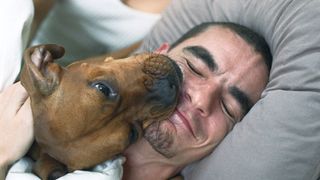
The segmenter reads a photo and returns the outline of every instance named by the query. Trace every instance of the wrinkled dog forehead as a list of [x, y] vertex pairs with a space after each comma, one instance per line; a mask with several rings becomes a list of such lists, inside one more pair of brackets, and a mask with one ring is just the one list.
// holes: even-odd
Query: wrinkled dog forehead
[[[114, 74], [113, 73], [114, 76], [119, 75], [117, 73], [118, 73], [122, 74], [123, 74], [129, 71], [134, 71], [139, 72], [143, 66], [144, 61], [148, 60], [151, 55], [152, 54], [140, 54], [132, 56], [125, 58], [119, 59], [115, 59], [111, 57], [108, 57], [103, 60], [99, 61], [86, 60], [80, 61], [73, 63], [68, 66], [68, 70], [77, 72], [78, 71], [82, 71], [82, 73], [90, 75], [88, 77], [103, 75], [104, 73], [108, 73], [109, 71], [114, 72], [118, 72]], [[135, 77], [130, 77], [133, 78]]]
[[106, 78], [116, 77], [125, 82], [130, 84], [129, 80], [133, 82], [136, 77], [138, 79], [146, 75], [152, 78], [160, 79], [161, 78], [167, 78], [168, 74], [178, 70], [177, 69], [171, 59], [163, 55], [157, 54], [147, 53], [130, 56], [126, 58], [120, 59], [114, 59], [111, 57], [106, 58], [105, 60], [98, 63], [90, 61], [82, 61], [75, 63], [71, 64], [67, 69], [71, 72], [79, 73], [76, 76], [87, 79]]

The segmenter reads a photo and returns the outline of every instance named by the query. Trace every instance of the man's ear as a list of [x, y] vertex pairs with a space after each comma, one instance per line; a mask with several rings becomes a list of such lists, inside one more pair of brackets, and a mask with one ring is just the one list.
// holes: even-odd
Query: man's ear
[[170, 48], [170, 45], [167, 43], [163, 43], [156, 51], [155, 49], [155, 53], [162, 54], [163, 54], [167, 53]]
[[60, 78], [63, 72], [63, 68], [57, 64], [52, 62], [55, 60], [63, 56], [64, 52], [64, 48], [60, 46], [51, 44], [42, 45], [29, 48], [25, 51], [24, 56], [25, 64], [21, 76], [21, 82], [28, 92], [31, 97], [37, 97], [50, 95], [59, 84], [60, 82]]

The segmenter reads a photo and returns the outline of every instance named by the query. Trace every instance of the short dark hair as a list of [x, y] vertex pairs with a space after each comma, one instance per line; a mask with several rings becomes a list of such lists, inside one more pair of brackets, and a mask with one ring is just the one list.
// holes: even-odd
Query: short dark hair
[[263, 37], [257, 33], [250, 29], [244, 26], [237, 24], [229, 22], [206, 22], [196, 26], [188, 31], [176, 41], [171, 45], [170, 49], [174, 48], [176, 46], [186, 40], [192, 37], [194, 37], [200, 34], [208, 29], [209, 27], [214, 26], [218, 26], [227, 28], [231, 30], [237, 34], [250, 45], [254, 48], [254, 50], [262, 56], [269, 71], [270, 71], [272, 63], [272, 55], [269, 47], [267, 43]]

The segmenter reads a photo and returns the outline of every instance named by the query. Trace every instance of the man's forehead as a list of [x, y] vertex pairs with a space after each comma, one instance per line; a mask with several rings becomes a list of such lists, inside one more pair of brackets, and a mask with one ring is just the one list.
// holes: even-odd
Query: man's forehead
[[245, 91], [250, 95], [250, 99], [254, 100], [252, 101], [257, 101], [260, 97], [268, 82], [268, 71], [266, 66], [264, 63], [260, 63], [253, 67], [248, 70], [249, 71], [244, 72], [242, 77], [244, 78], [243, 80], [239, 82], [239, 85], [244, 87], [244, 91]]
[[180, 49], [187, 46], [194, 45], [200, 45], [204, 47], [209, 51], [211, 51], [215, 49], [224, 49], [225, 51], [229, 51], [228, 54], [243, 50], [254, 51], [253, 47], [250, 45], [241, 37], [236, 33], [230, 29], [226, 27], [215, 25], [216, 26], [211, 26], [195, 36], [185, 40], [185, 41], [180, 44]]
[[231, 37], [236, 36], [238, 35], [232, 30], [230, 28], [219, 25], [212, 25], [214, 26], [210, 26], [207, 28], [202, 32], [201, 32], [197, 35], [192, 38], [198, 39], [197, 38], [213, 39], [215, 39], [217, 38], [226, 40]]

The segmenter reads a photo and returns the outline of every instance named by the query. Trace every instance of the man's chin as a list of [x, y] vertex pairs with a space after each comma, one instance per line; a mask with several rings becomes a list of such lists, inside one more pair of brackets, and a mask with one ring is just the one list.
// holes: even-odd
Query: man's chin
[[169, 126], [173, 126], [168, 123], [171, 123], [167, 120], [168, 121], [164, 121], [152, 124], [145, 130], [144, 137], [149, 143], [155, 151], [156, 151], [162, 155], [167, 158], [172, 158], [175, 154], [173, 151], [174, 139], [174, 135], [171, 129], [173, 127], [167, 127]]

